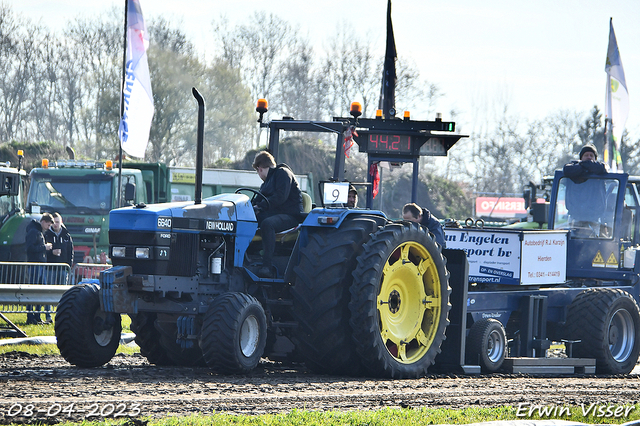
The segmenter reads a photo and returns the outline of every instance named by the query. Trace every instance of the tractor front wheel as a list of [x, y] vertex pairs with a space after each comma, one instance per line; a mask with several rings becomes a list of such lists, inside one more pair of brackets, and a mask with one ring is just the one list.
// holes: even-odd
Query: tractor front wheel
[[200, 346], [207, 364], [210, 368], [218, 372], [235, 374], [248, 372], [256, 367], [264, 351], [267, 336], [266, 315], [259, 301], [252, 296], [244, 293], [225, 293], [215, 298], [205, 315], [200, 338]]
[[104, 312], [100, 309], [99, 292], [99, 285], [91, 283], [78, 285], [71, 288], [64, 293], [58, 305], [55, 320], [55, 333], [58, 347], [62, 356], [70, 363], [79, 367], [97, 367], [106, 364], [115, 354], [120, 342], [121, 326], [121, 319], [119, 314]]
[[428, 367], [432, 365], [444, 339], [448, 320], [450, 290], [448, 283], [449, 274], [445, 266], [445, 261], [435, 242], [423, 228], [413, 223], [390, 223], [375, 233], [364, 247], [364, 251], [358, 258], [358, 265], [354, 273], [350, 304], [351, 318], [355, 348], [370, 374], [394, 378], [413, 378], [425, 375]]

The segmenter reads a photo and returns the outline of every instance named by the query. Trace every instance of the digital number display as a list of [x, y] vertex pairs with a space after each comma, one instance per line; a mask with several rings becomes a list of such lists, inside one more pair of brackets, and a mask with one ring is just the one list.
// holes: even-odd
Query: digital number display
[[371, 133], [367, 135], [367, 152], [372, 153], [387, 153], [408, 154], [412, 153], [414, 141], [413, 137], [409, 135], [385, 134], [377, 134]]

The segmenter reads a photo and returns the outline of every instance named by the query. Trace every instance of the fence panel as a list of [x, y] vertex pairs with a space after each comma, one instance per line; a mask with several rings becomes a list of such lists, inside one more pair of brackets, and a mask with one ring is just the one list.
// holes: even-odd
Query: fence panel
[[68, 264], [60, 263], [0, 262], [0, 313], [19, 313], [36, 312], [40, 305], [45, 305], [46, 310], [40, 312], [50, 313], [55, 311], [55, 307], [50, 305], [57, 305], [63, 293], [73, 285], [78, 284], [83, 280], [90, 279], [98, 279], [100, 272], [112, 266], [108, 264], [100, 264], [78, 263], [71, 269]]

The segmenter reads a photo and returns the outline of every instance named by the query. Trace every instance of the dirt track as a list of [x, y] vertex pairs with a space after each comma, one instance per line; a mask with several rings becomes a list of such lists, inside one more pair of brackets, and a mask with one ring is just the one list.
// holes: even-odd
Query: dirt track
[[594, 403], [627, 406], [640, 410], [640, 374], [623, 377], [609, 377], [535, 378], [519, 375], [468, 376], [436, 375], [417, 380], [400, 380], [362, 379], [314, 375], [301, 368], [263, 362], [249, 376], [223, 376], [214, 374], [204, 368], [169, 368], [149, 365], [143, 357], [118, 355], [105, 367], [94, 369], [82, 369], [70, 366], [59, 356], [40, 357], [15, 352], [0, 356], [0, 423], [45, 421], [56, 422], [71, 418], [78, 420], [85, 418], [96, 420], [116, 415], [161, 417], [218, 412], [254, 414], [287, 412], [293, 409], [328, 410], [373, 410], [385, 407], [459, 407], [531, 404], [569, 406], [589, 405]]

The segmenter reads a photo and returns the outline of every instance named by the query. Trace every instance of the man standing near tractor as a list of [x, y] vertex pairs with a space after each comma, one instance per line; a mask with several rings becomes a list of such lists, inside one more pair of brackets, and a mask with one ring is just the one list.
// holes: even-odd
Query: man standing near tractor
[[436, 217], [432, 215], [428, 209], [421, 207], [414, 203], [409, 203], [404, 205], [402, 212], [403, 212], [403, 219], [409, 221], [419, 223], [427, 228], [435, 236], [435, 240], [442, 248], [446, 248], [446, 244], [444, 236], [444, 232], [442, 226]]
[[[44, 233], [45, 241], [52, 244], [52, 250], [47, 253], [47, 263], [64, 263], [72, 267], [74, 258], [74, 249], [73, 240], [70, 234], [64, 225], [61, 216], [57, 211], [52, 214], [53, 219], [53, 223], [49, 229]], [[68, 278], [67, 270], [58, 270], [53, 273], [52, 283], [66, 286]]]

